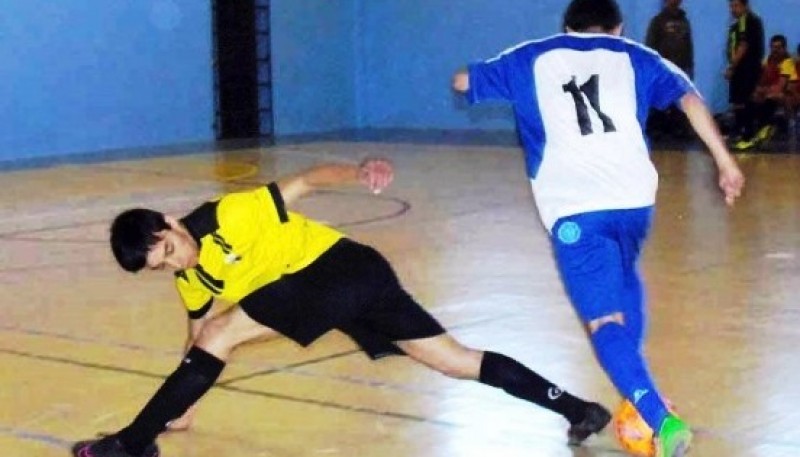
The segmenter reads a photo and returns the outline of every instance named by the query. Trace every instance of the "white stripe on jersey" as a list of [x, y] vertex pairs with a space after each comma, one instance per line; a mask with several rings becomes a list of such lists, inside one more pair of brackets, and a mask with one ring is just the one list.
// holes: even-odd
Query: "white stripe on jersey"
[[539, 43], [558, 36], [563, 34], [556, 34], [549, 37], [539, 39], [529, 40], [519, 43], [506, 49], [502, 51], [497, 55], [493, 57], [486, 60], [485, 62], [488, 63], [495, 61], [503, 57], [503, 56], [513, 52], [520, 48], [521, 48], [530, 44]]

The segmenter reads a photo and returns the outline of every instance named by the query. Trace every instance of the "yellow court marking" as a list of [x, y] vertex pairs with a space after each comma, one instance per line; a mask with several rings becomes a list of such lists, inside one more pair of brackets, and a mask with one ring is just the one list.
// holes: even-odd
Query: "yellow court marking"
[[259, 167], [253, 164], [241, 162], [235, 162], [219, 161], [215, 167], [215, 177], [221, 181], [228, 182], [249, 178], [257, 175], [259, 171]]

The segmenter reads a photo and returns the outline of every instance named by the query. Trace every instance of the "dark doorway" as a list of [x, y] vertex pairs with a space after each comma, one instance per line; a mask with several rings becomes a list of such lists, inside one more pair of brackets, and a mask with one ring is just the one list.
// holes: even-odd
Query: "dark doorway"
[[215, 104], [215, 128], [217, 139], [262, 138], [273, 139], [270, 33], [270, 17], [269, 0], [212, 0], [213, 16]]

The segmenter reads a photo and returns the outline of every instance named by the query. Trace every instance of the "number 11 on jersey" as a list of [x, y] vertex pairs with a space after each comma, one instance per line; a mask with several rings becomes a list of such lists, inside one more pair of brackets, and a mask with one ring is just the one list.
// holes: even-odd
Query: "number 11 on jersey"
[[563, 91], [571, 94], [574, 102], [577, 114], [577, 119], [582, 136], [590, 135], [594, 133], [586, 103], [583, 96], [585, 95], [588, 100], [591, 107], [600, 119], [603, 125], [605, 133], [615, 132], [616, 128], [611, 118], [602, 111], [599, 102], [599, 75], [594, 74], [582, 85], [578, 86], [575, 75], [570, 81], [562, 86]]

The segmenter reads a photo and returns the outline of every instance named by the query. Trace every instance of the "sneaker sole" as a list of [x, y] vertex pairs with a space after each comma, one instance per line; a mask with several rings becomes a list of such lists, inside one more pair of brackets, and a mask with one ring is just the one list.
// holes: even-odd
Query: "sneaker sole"
[[88, 450], [87, 450], [89, 443], [85, 442], [79, 442], [71, 447], [71, 452], [74, 457], [89, 457]]
[[688, 430], [682, 430], [684, 431], [677, 432], [674, 439], [677, 443], [671, 455], [662, 455], [656, 454], [656, 457], [683, 457], [689, 452], [690, 446], [693, 436], [692, 432]]

